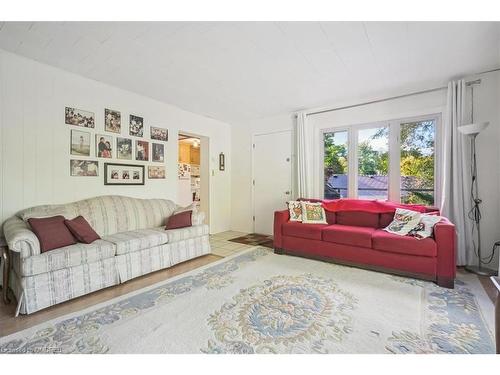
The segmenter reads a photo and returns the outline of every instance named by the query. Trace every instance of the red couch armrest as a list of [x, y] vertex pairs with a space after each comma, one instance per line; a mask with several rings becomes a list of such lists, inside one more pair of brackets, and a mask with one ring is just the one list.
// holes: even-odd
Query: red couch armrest
[[437, 244], [437, 279], [438, 285], [442, 286], [453, 287], [453, 283], [456, 275], [456, 236], [455, 225], [451, 223], [448, 219], [445, 218], [435, 225], [434, 230], [434, 237]]
[[282, 249], [282, 225], [287, 222], [289, 221], [289, 212], [288, 210], [284, 210], [282, 211], [276, 211], [274, 214], [274, 248], [277, 249]]

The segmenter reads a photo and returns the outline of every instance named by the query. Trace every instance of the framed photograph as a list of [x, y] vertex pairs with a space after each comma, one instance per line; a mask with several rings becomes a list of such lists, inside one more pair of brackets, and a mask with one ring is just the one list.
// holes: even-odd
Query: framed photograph
[[131, 136], [142, 137], [143, 137], [144, 129], [143, 118], [138, 116], [132, 115], [130, 115], [129, 128], [129, 133]]
[[154, 140], [163, 141], [168, 141], [168, 129], [166, 129], [155, 127], [150, 127], [150, 138]]
[[117, 158], [119, 159], [132, 160], [132, 139], [126, 138], [117, 137]]
[[136, 143], [136, 160], [139, 161], [148, 161], [149, 159], [149, 143], [150, 142], [137, 140]]
[[152, 143], [152, 161], [155, 162], [164, 162], [164, 144]]
[[70, 160], [70, 176], [98, 176], [98, 161], [84, 160]]
[[105, 109], [105, 131], [121, 134], [121, 114], [119, 111], [115, 111], [110, 109]]
[[165, 179], [166, 174], [164, 166], [148, 166], [148, 178], [151, 179]]
[[122, 164], [108, 163], [104, 163], [104, 185], [145, 185], [145, 169], [144, 165]]
[[95, 128], [95, 114], [92, 112], [86, 111], [71, 107], [65, 107], [65, 123], [69, 125], [82, 126], [80, 127]]
[[112, 151], [113, 139], [111, 136], [99, 134], [96, 134], [96, 156], [102, 158], [112, 158]]
[[190, 179], [191, 177], [191, 165], [186, 163], [179, 163], [178, 166], [178, 178], [181, 179]]
[[90, 144], [91, 134], [88, 132], [76, 130], [71, 129], [71, 146], [70, 151], [71, 155], [84, 156], [90, 156]]

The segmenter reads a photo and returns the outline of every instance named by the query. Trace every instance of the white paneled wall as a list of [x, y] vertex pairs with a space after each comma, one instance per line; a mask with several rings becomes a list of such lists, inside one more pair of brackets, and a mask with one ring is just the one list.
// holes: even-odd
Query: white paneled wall
[[[230, 228], [230, 126], [225, 123], [188, 112], [161, 102], [91, 80], [0, 50], [0, 223], [21, 209], [35, 205], [51, 203], [62, 203], [99, 195], [116, 194], [145, 198], [164, 198], [177, 200], [177, 165], [178, 153], [177, 135], [179, 130], [208, 137], [210, 141], [210, 223], [213, 234]], [[95, 134], [104, 132], [104, 107], [121, 111], [122, 121], [121, 136], [128, 136], [128, 120], [130, 113], [144, 117], [145, 129], [145, 139], [149, 141], [149, 126], [165, 127], [169, 129], [169, 140], [165, 146], [165, 153], [167, 176], [165, 180], [146, 180], [145, 186], [104, 186], [104, 161], [129, 162], [123, 160], [95, 158]], [[69, 163], [70, 157], [70, 132], [72, 128], [91, 132], [91, 157], [82, 159], [99, 160], [99, 177], [71, 177]], [[94, 112], [96, 117], [96, 129], [88, 129], [66, 125], [64, 121], [64, 106], [70, 106]], [[218, 155], [224, 151], [227, 160], [226, 171], [218, 171]], [[113, 153], [115, 157], [116, 134], [106, 133], [114, 137]]]

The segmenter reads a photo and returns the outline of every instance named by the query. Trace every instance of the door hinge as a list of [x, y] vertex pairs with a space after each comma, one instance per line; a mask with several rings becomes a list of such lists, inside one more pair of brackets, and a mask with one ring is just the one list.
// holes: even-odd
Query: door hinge
[[255, 186], [255, 178], [252, 182], [253, 186]]
[[255, 221], [255, 216], [253, 216], [253, 221]]

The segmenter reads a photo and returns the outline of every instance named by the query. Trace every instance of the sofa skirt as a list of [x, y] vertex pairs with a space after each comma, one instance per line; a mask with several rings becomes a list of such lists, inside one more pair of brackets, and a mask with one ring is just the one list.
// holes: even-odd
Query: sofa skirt
[[14, 269], [11, 269], [10, 286], [18, 302], [18, 309], [20, 314], [30, 314], [45, 308], [112, 286], [122, 283], [134, 278], [156, 271], [167, 268], [179, 263], [210, 253], [211, 251], [208, 234], [198, 237], [187, 239], [101, 260], [97, 262], [84, 264], [73, 267], [31, 276], [23, 277], [18, 276]]
[[113, 257], [95, 262], [36, 275], [24, 277], [19, 277], [14, 270], [11, 270], [10, 284], [18, 302], [19, 313], [24, 314], [29, 314], [51, 306], [110, 286], [119, 285], [119, 279], [115, 258]]

